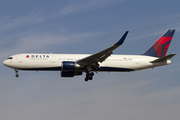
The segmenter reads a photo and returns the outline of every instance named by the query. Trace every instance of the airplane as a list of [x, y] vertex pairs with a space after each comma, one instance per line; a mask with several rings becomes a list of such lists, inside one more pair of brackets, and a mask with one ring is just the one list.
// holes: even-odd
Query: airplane
[[61, 71], [61, 77], [72, 77], [80, 75], [82, 75], [82, 73], [86, 73], [85, 81], [92, 80], [94, 75], [94, 72], [128, 72], [146, 69], [148, 68], [152, 68], [160, 66], [167, 65], [171, 63], [170, 59], [175, 55], [177, 55], [175, 53], [167, 55], [166, 54], [175, 31], [174, 29], [169, 29], [144, 53], [140, 55], [112, 55], [114, 50], [120, 46], [121, 45], [122, 45], [129, 31], [126, 31], [123, 35], [119, 40], [119, 41], [112, 46], [97, 53], [93, 54], [48, 54], [40, 53], [42, 54], [36, 53], [26, 53], [13, 55], [7, 58], [3, 63], [6, 66], [15, 70], [16, 75], [14, 76], [19, 77], [18, 70], [44, 71]]

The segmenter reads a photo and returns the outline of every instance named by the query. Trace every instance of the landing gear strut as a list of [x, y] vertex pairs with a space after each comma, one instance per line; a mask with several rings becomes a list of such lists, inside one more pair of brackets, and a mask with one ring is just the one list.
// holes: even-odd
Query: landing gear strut
[[92, 80], [94, 75], [94, 73], [92, 71], [91, 73], [87, 72], [86, 75], [85, 81], [87, 82], [88, 80]]
[[15, 71], [16, 75], [14, 76], [19, 77], [18, 70], [16, 68]]

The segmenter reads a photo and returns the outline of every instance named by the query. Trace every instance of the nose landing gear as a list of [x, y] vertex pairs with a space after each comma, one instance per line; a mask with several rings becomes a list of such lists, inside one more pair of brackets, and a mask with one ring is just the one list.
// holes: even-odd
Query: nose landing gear
[[16, 68], [15, 71], [16, 75], [14, 76], [19, 77], [18, 70]]

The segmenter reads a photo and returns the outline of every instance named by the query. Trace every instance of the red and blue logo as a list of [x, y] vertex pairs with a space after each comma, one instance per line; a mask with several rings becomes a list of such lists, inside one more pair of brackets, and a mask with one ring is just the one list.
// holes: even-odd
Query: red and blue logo
[[169, 47], [170, 43], [172, 39], [172, 37], [161, 37], [153, 46], [159, 58], [160, 58], [165, 56]]
[[151, 56], [155, 57], [159, 57], [160, 58], [165, 56], [169, 47], [174, 34], [175, 30], [168, 30], [164, 35], [157, 40], [151, 48], [146, 51], [143, 55]]

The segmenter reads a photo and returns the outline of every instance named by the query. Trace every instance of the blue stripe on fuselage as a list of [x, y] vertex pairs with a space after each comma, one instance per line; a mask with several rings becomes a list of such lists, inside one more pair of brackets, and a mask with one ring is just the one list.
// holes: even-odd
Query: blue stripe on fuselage
[[[96, 71], [105, 71], [120, 72], [124, 72], [135, 71], [132, 69], [124, 68], [110, 67], [101, 67]], [[40, 71], [61, 71], [62, 70], [61, 67], [50, 67], [46, 68], [35, 68], [21, 69], [18, 70], [31, 70], [33, 71], [33, 70], [37, 71], [35, 70]], [[83, 70], [81, 70], [85, 72], [87, 70], [85, 69]]]

